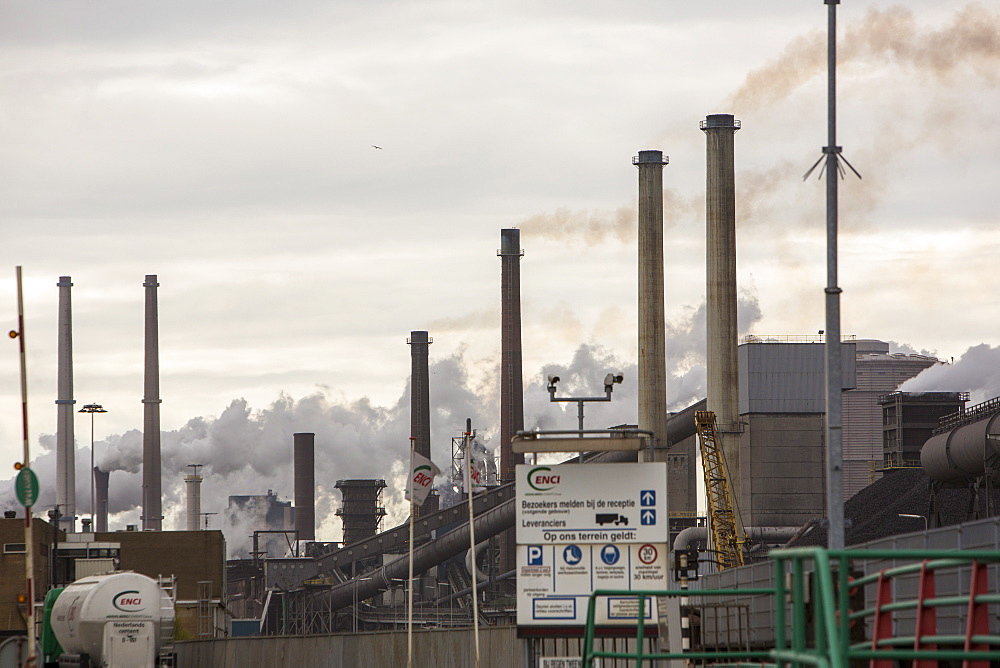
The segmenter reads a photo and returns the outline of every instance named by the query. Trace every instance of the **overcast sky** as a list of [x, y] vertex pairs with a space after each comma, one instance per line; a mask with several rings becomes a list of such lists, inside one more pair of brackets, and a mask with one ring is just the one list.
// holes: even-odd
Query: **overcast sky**
[[[682, 2], [294, 2], [23, 2], [0, 0], [0, 321], [16, 324], [15, 264], [24, 267], [32, 448], [41, 455], [55, 434], [57, 277], [72, 276], [76, 403], [101, 402], [110, 412], [96, 418], [98, 448], [142, 427], [143, 278], [155, 273], [159, 280], [162, 428], [179, 436], [195, 417], [212, 424], [238, 399], [248, 420], [262, 420], [281, 401], [323, 400], [326, 411], [368, 409], [373, 434], [406, 411], [410, 330], [430, 331], [432, 363], [449, 361], [447, 381], [432, 374], [431, 398], [467, 398], [435, 416], [434, 458], [445, 459], [469, 409], [484, 432], [496, 429], [495, 369], [499, 358], [499, 229], [521, 227], [525, 378], [547, 409], [540, 380], [544, 365], [571, 365], [584, 343], [598, 391], [604, 366], [635, 364], [636, 348], [635, 154], [644, 149], [664, 150], [666, 295], [667, 318], [675, 334], [695, 332], [704, 294], [704, 137], [697, 125], [709, 113], [733, 113], [743, 124], [736, 136], [738, 273], [745, 306], [742, 333], [812, 335], [824, 327], [825, 244], [823, 183], [801, 178], [826, 143], [825, 6], [821, 0]], [[1000, 211], [1000, 13], [991, 2], [846, 0], [840, 5], [839, 138], [844, 154], [863, 176], [842, 181], [840, 244], [843, 332], [959, 359], [974, 345], [990, 359], [1000, 341], [1000, 294], [995, 263]], [[17, 344], [0, 347], [0, 464], [21, 458]], [[701, 344], [667, 340], [677, 378], [698, 366]], [[361, 457], [330, 472], [332, 478], [389, 476]], [[292, 449], [284, 431], [323, 431], [297, 417], [259, 447]], [[407, 426], [388, 443], [379, 468], [404, 452]], [[76, 441], [89, 449], [89, 420], [79, 415]], [[634, 392], [622, 395], [621, 416], [634, 420]], [[289, 496], [291, 478], [267, 485]], [[691, 399], [674, 386], [676, 404]]]

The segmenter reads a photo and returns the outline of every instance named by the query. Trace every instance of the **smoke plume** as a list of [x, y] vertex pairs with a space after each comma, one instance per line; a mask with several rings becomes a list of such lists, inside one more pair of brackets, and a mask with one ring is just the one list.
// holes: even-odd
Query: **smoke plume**
[[969, 348], [958, 360], [951, 364], [940, 364], [929, 367], [913, 378], [900, 385], [899, 390], [906, 392], [946, 391], [969, 391], [971, 403], [975, 404], [1000, 396], [1000, 346], [993, 347], [983, 343]]
[[[945, 27], [921, 29], [917, 24], [912, 11], [900, 5], [886, 10], [870, 9], [862, 19], [848, 24], [838, 45], [838, 65], [872, 62], [881, 65], [888, 62], [910, 67], [944, 81], [960, 67], [971, 67], [992, 82], [996, 79], [996, 63], [1000, 58], [1000, 14], [987, 10], [981, 3], [971, 3], [957, 12]], [[763, 67], [749, 73], [744, 83], [733, 95], [728, 103], [729, 107], [747, 111], [766, 106], [787, 98], [790, 93], [826, 67], [826, 31], [816, 31], [792, 41], [778, 58]]]

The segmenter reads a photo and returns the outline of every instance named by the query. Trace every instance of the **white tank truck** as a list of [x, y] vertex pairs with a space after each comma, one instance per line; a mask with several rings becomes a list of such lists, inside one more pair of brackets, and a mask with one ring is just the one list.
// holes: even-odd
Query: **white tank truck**
[[133, 572], [119, 572], [82, 578], [67, 586], [55, 601], [51, 616], [52, 628], [63, 650], [64, 655], [88, 655], [92, 666], [115, 668], [143, 668], [156, 666], [159, 649], [172, 639], [174, 627], [174, 600], [152, 578]]

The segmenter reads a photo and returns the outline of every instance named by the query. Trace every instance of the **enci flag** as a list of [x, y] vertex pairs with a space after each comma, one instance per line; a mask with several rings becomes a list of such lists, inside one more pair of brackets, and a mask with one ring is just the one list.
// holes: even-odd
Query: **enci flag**
[[420, 506], [424, 503], [431, 489], [433, 480], [441, 471], [431, 460], [411, 450], [411, 473], [407, 491], [407, 498], [412, 501], [415, 505]]

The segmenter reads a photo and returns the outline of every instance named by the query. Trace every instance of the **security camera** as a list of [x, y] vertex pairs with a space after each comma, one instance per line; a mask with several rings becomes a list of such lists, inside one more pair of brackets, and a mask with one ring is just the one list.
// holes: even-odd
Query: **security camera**
[[548, 378], [548, 382], [550, 386], [553, 386], [560, 381], [560, 377], [553, 375], [549, 375]]
[[610, 387], [614, 384], [621, 384], [623, 380], [623, 375], [619, 373], [617, 374], [613, 373], [609, 373], [605, 378], [604, 383], [605, 387]]

